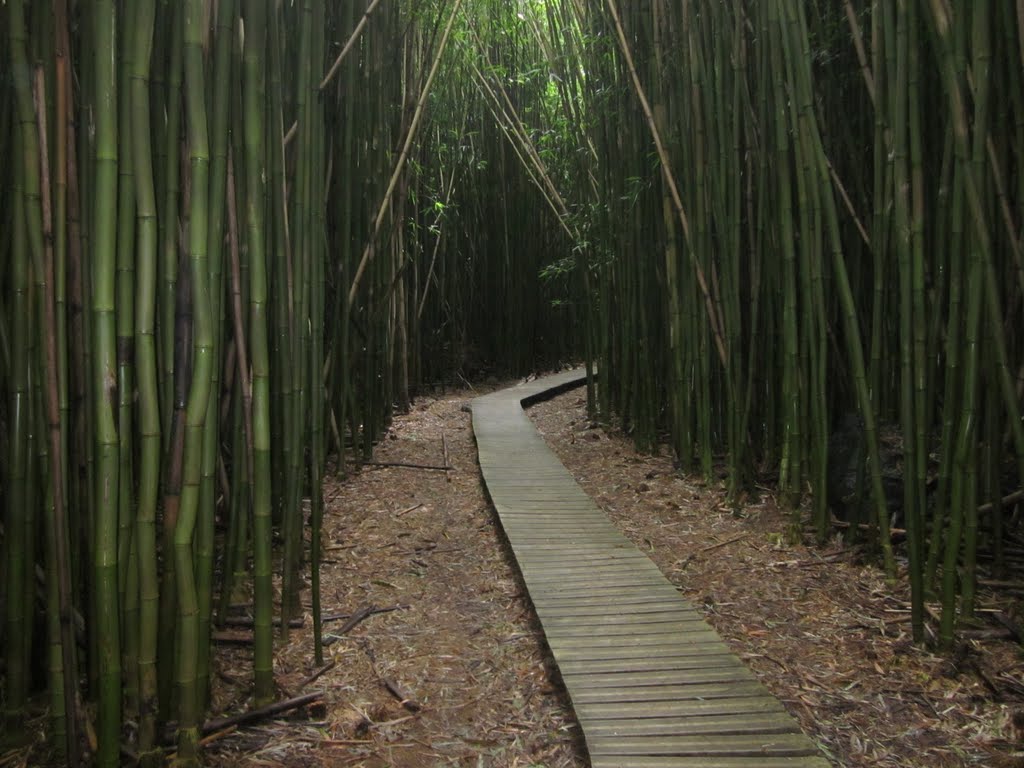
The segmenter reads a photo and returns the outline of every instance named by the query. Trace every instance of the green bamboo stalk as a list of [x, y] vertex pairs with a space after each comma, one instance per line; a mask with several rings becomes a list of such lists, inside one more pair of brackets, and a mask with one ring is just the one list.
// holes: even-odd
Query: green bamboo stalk
[[150, 65], [156, 9], [155, 0], [140, 0], [136, 8], [130, 88], [133, 162], [135, 175], [136, 217], [136, 286], [134, 327], [136, 380], [138, 391], [139, 470], [135, 537], [136, 541], [139, 594], [138, 696], [139, 720], [138, 745], [140, 765], [149, 768], [158, 764], [162, 756], [157, 748], [156, 719], [158, 708], [157, 654], [159, 617], [159, 582], [157, 552], [156, 515], [160, 480], [161, 428], [155, 331], [158, 237], [156, 196], [153, 175], [150, 111]]
[[235, 380], [235, 392], [232, 404], [233, 429], [232, 434], [232, 455], [236, 462], [231, 492], [229, 526], [225, 552], [225, 562], [218, 614], [220, 622], [226, 617], [230, 604], [234, 600], [235, 590], [245, 576], [248, 558], [248, 531], [253, 464], [252, 441], [252, 398], [246, 328], [242, 309], [247, 293], [244, 287], [237, 222], [237, 203], [233, 160], [229, 158], [227, 187], [227, 204], [229, 247], [231, 266], [232, 321], [238, 371]]
[[[913, 506], [907, 506], [905, 512], [909, 558], [912, 562], [909, 575], [912, 598], [912, 614], [921, 614], [918, 642], [923, 641], [926, 562], [924, 555], [925, 542], [928, 445], [928, 423], [932, 416], [931, 389], [928, 385], [927, 351], [925, 251], [925, 180], [923, 162], [922, 98], [920, 92], [921, 67], [919, 57], [920, 43], [918, 33], [920, 22], [916, 5], [909, 4], [907, 9], [908, 47], [908, 90], [910, 169], [910, 211], [912, 349], [914, 445], [915, 449], [914, 464], [910, 464], [908, 455], [904, 457], [904, 468], [912, 468], [903, 482], [914, 487]], [[912, 501], [905, 496], [905, 503]]]
[[70, 450], [73, 419], [69, 399], [70, 380], [69, 327], [67, 302], [69, 253], [77, 249], [77, 234], [71, 226], [69, 176], [74, 169], [71, 155], [70, 122], [72, 113], [69, 15], [66, 0], [55, 0], [53, 7], [55, 26], [55, 115], [53, 176], [54, 182], [52, 225], [54, 247], [52, 285], [55, 293], [54, 300], [58, 407], [61, 497], [55, 500], [54, 531], [56, 535], [58, 569], [53, 572], [58, 583], [58, 607], [62, 636], [63, 670], [65, 677], [65, 706], [68, 732], [66, 753], [69, 765], [74, 766], [79, 760], [78, 729], [78, 683], [76, 649], [71, 618], [74, 598], [73, 589], [74, 555], [71, 549], [70, 531], [74, 517], [71, 501], [73, 487]]
[[[979, 182], [984, 178], [986, 163], [986, 144], [992, 119], [988, 111], [990, 90], [991, 58], [991, 34], [989, 13], [983, 7], [973, 7], [971, 17], [971, 37], [972, 71], [975, 76], [984, 79], [974, 84], [974, 120], [971, 153], [972, 177]], [[960, 612], [962, 619], [973, 619], [974, 613], [978, 516], [977, 507], [978, 453], [977, 440], [984, 437], [982, 429], [974, 425], [975, 442], [971, 447], [964, 478], [963, 507], [964, 527], [961, 558], [963, 567]], [[984, 353], [979, 349], [975, 364], [980, 367], [983, 363], [988, 370], [999, 370], [999, 360], [1006, 352], [1001, 340], [995, 337], [1002, 334], [1002, 317], [1000, 312], [998, 321], [989, 323]], [[973, 259], [977, 259], [985, 277], [990, 278], [992, 273], [991, 254], [985, 237], [979, 233], [975, 234]], [[986, 278], [985, 304], [995, 297]], [[962, 418], [977, 418], [972, 409], [965, 408]], [[979, 402], [985, 382], [979, 380]], [[1018, 418], [1009, 407], [1009, 419]], [[944, 589], [944, 607], [949, 596]], [[970, 367], [964, 373], [971, 375]], [[1018, 403], [1015, 395], [1012, 403]], [[1002, 355], [997, 350], [1004, 349]], [[968, 312], [970, 323], [970, 306]]]
[[[133, 413], [135, 390], [134, 373], [135, 201], [129, 86], [132, 63], [131, 36], [123, 33], [119, 40], [118, 92], [123, 95], [118, 104], [118, 191], [116, 272], [115, 276], [118, 391], [117, 411], [119, 444], [118, 581], [122, 628], [122, 667], [125, 680], [124, 699], [126, 717], [136, 717], [138, 709], [138, 594], [137, 567], [133, 559], [135, 519]], [[134, 28], [135, 4], [123, 8], [121, 22], [126, 31]]]
[[263, 206], [265, 192], [263, 131], [264, 121], [261, 106], [264, 102], [263, 71], [262, 64], [267, 44], [267, 0], [246, 0], [243, 6], [247, 31], [243, 59], [244, 134], [247, 184], [246, 218], [250, 265], [250, 326], [252, 361], [253, 485], [254, 616], [254, 652], [255, 698], [258, 705], [269, 702], [274, 696], [272, 657], [271, 502], [269, 366], [266, 263]]
[[896, 79], [890, 91], [892, 121], [896, 244], [899, 271], [900, 421], [903, 430], [905, 475], [903, 504], [907, 523], [907, 538], [911, 595], [911, 625], [914, 642], [922, 642], [924, 633], [923, 565], [921, 561], [922, 540], [918, 515], [918, 488], [915, 482], [919, 451], [917, 421], [919, 415], [915, 406], [915, 363], [913, 331], [914, 323], [912, 246], [911, 239], [911, 191], [909, 148], [911, 127], [908, 112], [910, 105], [910, 80], [909, 21], [906, 5], [901, 3], [896, 17]]
[[290, 201], [294, 204], [289, 219], [293, 246], [286, 313], [288, 330], [290, 367], [285, 368], [286, 384], [285, 444], [287, 461], [282, 526], [283, 538], [282, 571], [281, 632], [284, 640], [288, 639], [290, 618], [299, 610], [299, 573], [303, 543], [302, 526], [302, 499], [304, 447], [307, 441], [308, 427], [306, 404], [310, 384], [306, 375], [309, 371], [308, 314], [309, 279], [313, 244], [312, 220], [313, 168], [314, 93], [313, 68], [320, 68], [323, 63], [310, 60], [315, 54], [313, 43], [313, 10], [311, 0], [304, 0], [300, 7], [300, 35], [299, 50], [305, 53], [298, 63], [296, 110], [299, 116], [296, 173]]
[[[817, 125], [811, 124], [811, 135], [818, 166], [818, 179], [821, 186], [825, 229], [828, 244], [831, 251], [834, 285], [842, 318], [849, 366], [853, 375], [856, 398], [864, 422], [872, 500], [874, 504], [875, 520], [878, 526], [885, 570], [890, 580], [895, 578], [895, 562], [889, 530], [889, 517], [885, 501], [878, 444], [878, 426], [864, 363], [864, 350], [848, 271], [844, 258], [836, 204], [832, 192], [832, 182], [828, 168], [828, 162]], [[795, 70], [804, 93], [809, 93], [809, 62], [805, 60]]]
[[212, 365], [211, 388], [204, 428], [198, 522], [195, 545], [199, 618], [199, 635], [197, 671], [197, 692], [200, 712], [206, 709], [209, 687], [210, 642], [215, 545], [216, 485], [215, 478], [220, 446], [219, 413], [221, 339], [223, 335], [223, 302], [224, 286], [223, 263], [230, 121], [233, 33], [237, 14], [234, 0], [222, 0], [217, 9], [217, 26], [211, 92], [213, 111], [211, 130], [212, 157], [210, 167], [209, 222], [207, 245], [210, 288], [210, 310], [214, 324], [211, 357], [216, 362]]
[[175, 395], [175, 339], [179, 250], [178, 225], [178, 206], [180, 167], [179, 145], [181, 128], [184, 16], [184, 3], [163, 0], [166, 14], [170, 16], [171, 27], [166, 71], [167, 97], [165, 107], [166, 121], [160, 132], [163, 138], [161, 153], [165, 163], [161, 171], [161, 200], [158, 219], [160, 243], [160, 269], [158, 341], [158, 358], [160, 369], [161, 432], [164, 442], [164, 450], [169, 452], [173, 435], [172, 422], [177, 399]]
[[[30, 680], [29, 668], [32, 639], [32, 610], [35, 597], [33, 523], [35, 507], [32, 456], [34, 451], [36, 406], [34, 391], [39, 388], [33, 381], [38, 375], [33, 356], [34, 331], [31, 316], [33, 304], [44, 310], [40, 297], [32, 298], [31, 277], [34, 272], [37, 282], [42, 279], [42, 222], [40, 193], [39, 144], [31, 90], [31, 77], [27, 54], [28, 37], [22, 2], [15, 2], [10, 5], [7, 32], [15, 107], [12, 122], [15, 165], [13, 172], [13, 244], [10, 258], [14, 297], [11, 303], [13, 344], [10, 412], [9, 485], [5, 523], [8, 584], [5, 628], [7, 675], [3, 710], [5, 729], [12, 740], [24, 738]], [[41, 441], [38, 450], [45, 450], [45, 441]]]
[[[31, 411], [29, 384], [29, 260], [24, 193], [24, 165], [16, 162], [11, 185], [13, 216], [12, 247], [10, 257], [10, 274], [12, 293], [10, 304], [11, 356], [9, 394], [9, 430], [6, 484], [5, 535], [5, 568], [6, 604], [4, 640], [7, 663], [3, 709], [4, 731], [13, 738], [25, 733], [26, 707], [29, 686], [26, 636], [31, 617], [25, 615], [24, 593], [34, 593], [34, 585], [25, 581], [25, 563], [32, 549], [24, 536], [29, 509], [28, 496], [28, 460]], [[22, 10], [19, 2], [10, 5], [9, 30], [13, 35], [15, 14]], [[22, 133], [19, 129], [14, 139], [15, 157], [22, 157]]]
[[170, 15], [171, 31], [166, 77], [167, 81], [166, 128], [161, 146], [165, 166], [161, 175], [163, 195], [157, 221], [160, 232], [157, 338], [157, 350], [160, 379], [161, 430], [164, 452], [162, 472], [163, 504], [161, 539], [162, 552], [167, 553], [161, 575], [160, 608], [157, 669], [161, 717], [169, 721], [175, 717], [178, 593], [176, 564], [173, 556], [175, 531], [179, 517], [182, 483], [185, 422], [189, 369], [188, 343], [191, 336], [190, 292], [191, 284], [188, 271], [179, 276], [180, 264], [186, 256], [180, 252], [178, 227], [181, 148], [179, 144], [181, 124], [184, 30], [184, 3], [176, 2], [163, 9]]
[[[326, 185], [316, 184], [314, 178], [313, 187], [317, 194], [314, 200], [313, 225], [314, 232], [311, 283], [312, 289], [310, 330], [311, 336], [309, 374], [311, 406], [310, 411], [310, 454], [311, 535], [310, 548], [311, 596], [314, 638], [314, 657], [318, 665], [323, 665], [322, 611], [320, 569], [322, 557], [323, 491], [323, 474], [325, 458], [325, 444], [323, 429], [326, 396], [323, 372], [325, 358], [324, 351], [326, 255], [320, 233], [325, 231]], [[322, 101], [316, 98], [314, 158], [322, 158], [326, 153]], [[315, 30], [326, 30], [326, 9], [323, 0], [314, 3], [313, 26]], [[311, 59], [314, 66], [321, 66], [324, 58], [325, 34], [317, 34]], [[328, 172], [327, 185], [330, 180]]]
[[117, 82], [112, 51], [116, 49], [116, 10], [112, 0], [95, 0], [92, 37], [95, 110], [91, 296], [92, 306], [93, 368], [92, 373], [95, 455], [95, 505], [93, 567], [94, 630], [98, 664], [98, 765], [112, 768], [120, 763], [121, 696], [122, 692], [117, 545], [119, 470], [119, 441], [115, 408], [117, 392], [116, 314], [115, 310], [117, 154]]
[[198, 693], [199, 617], [198, 580], [193, 549], [198, 513], [203, 451], [203, 435], [213, 380], [215, 323], [211, 309], [211, 291], [207, 245], [209, 221], [209, 171], [210, 157], [206, 107], [206, 88], [202, 45], [204, 36], [202, 0], [188, 0], [185, 9], [184, 59], [191, 190], [188, 245], [193, 316], [192, 373], [186, 409], [183, 470], [180, 508], [174, 535], [174, 556], [178, 590], [178, 611], [176, 676], [178, 691], [178, 761], [184, 765], [198, 765], [200, 698]]
[[964, 320], [962, 302], [963, 286], [966, 271], [964, 226], [965, 216], [965, 194], [962, 169], [958, 160], [953, 175], [950, 196], [950, 241], [948, 251], [948, 288], [943, 401], [941, 437], [939, 443], [942, 448], [938, 471], [935, 507], [931, 523], [928, 557], [925, 574], [925, 584], [932, 589], [935, 584], [940, 554], [944, 549], [944, 524], [951, 497], [954, 458], [962, 379], [960, 372], [964, 348], [963, 339]]

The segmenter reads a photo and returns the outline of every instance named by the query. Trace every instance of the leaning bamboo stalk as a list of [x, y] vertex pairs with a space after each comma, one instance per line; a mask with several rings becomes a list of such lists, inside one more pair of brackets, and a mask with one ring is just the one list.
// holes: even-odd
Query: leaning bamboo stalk
[[450, 16], [421, 93], [403, 145], [396, 162], [383, 198], [379, 207], [361, 259], [354, 276], [348, 294], [348, 307], [353, 306], [363, 274], [376, 252], [375, 244], [384, 220], [391, 207], [391, 200], [403, 171], [418, 129], [432, 85], [446, 49], [450, 34], [463, 0], [455, 0]]
[[689, 220], [680, 195], [679, 190], [669, 157], [656, 123], [644, 89], [639, 79], [630, 48], [614, 0], [606, 0], [606, 4], [614, 22], [620, 49], [623, 54], [636, 93], [639, 100], [660, 160], [662, 173], [669, 188], [673, 204], [687, 244], [687, 251], [704, 301], [710, 328], [722, 367], [728, 367], [728, 357], [719, 319], [704, 270], [698, 261], [692, 242]]
[[319, 84], [319, 90], [322, 91], [328, 86], [336, 74], [345, 58], [358, 40], [370, 17], [381, 0], [371, 0], [371, 1], [351, 34], [329, 70]]
[[469, 60], [479, 90], [488, 97], [490, 110], [503, 133], [509, 141], [521, 164], [552, 210], [564, 231], [574, 240], [579, 240], [580, 236], [578, 232], [574, 232], [567, 223], [570, 217], [569, 212], [563, 197], [552, 180], [549, 170], [540, 156], [507, 93], [501, 82], [495, 82], [495, 86], [502, 96], [500, 101], [491, 85], [484, 76], [474, 61]]

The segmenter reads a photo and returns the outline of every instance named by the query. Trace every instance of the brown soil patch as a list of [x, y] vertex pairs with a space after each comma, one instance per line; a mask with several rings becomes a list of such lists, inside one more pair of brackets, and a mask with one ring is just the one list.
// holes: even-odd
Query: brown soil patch
[[[626, 437], [588, 425], [583, 396], [574, 391], [531, 409], [531, 417], [564, 464], [625, 534], [652, 559], [787, 707], [838, 766], [886, 767], [1024, 766], [1024, 666], [1019, 646], [988, 630], [962, 642], [952, 657], [937, 656], [911, 643], [908, 594], [902, 585], [890, 588], [879, 569], [861, 564], [837, 542], [827, 548], [787, 541], [788, 518], [779, 511], [769, 489], [759, 489], [759, 498], [749, 497], [736, 515], [727, 504], [723, 486], [678, 474], [669, 457], [638, 455]], [[1008, 608], [1008, 596], [987, 594], [981, 599], [983, 617]]]
[[[582, 768], [587, 763], [577, 739], [578, 729], [561, 689], [550, 682], [543, 643], [481, 484], [469, 413], [462, 409], [476, 393], [419, 399], [409, 415], [398, 416], [375, 452], [374, 461], [443, 465], [446, 447], [451, 472], [395, 467], [367, 467], [347, 480], [326, 482], [325, 563], [322, 572], [324, 614], [352, 614], [369, 606], [398, 609], [369, 616], [326, 648], [325, 659], [337, 665], [309, 686], [300, 685], [314, 670], [310, 618], [275, 655], [275, 674], [284, 695], [325, 690], [325, 706], [232, 733], [210, 744], [205, 752], [208, 764], [223, 766], [363, 766], [367, 768], [453, 766]], [[246, 651], [226, 649], [221, 655], [217, 709], [244, 709], [251, 663]], [[344, 618], [325, 624], [325, 638], [345, 627]], [[386, 684], [391, 682], [408, 701], [404, 706]]]

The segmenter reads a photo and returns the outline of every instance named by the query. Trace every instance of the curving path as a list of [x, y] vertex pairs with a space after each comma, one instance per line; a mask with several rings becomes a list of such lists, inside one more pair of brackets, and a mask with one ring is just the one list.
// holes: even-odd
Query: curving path
[[767, 691], [646, 556], [627, 540], [583, 491], [545, 443], [523, 411], [523, 406], [583, 384], [585, 373], [575, 370], [536, 380], [473, 400], [472, 412], [482, 474], [582, 728], [593, 768], [828, 768], [829, 764], [776, 698]]

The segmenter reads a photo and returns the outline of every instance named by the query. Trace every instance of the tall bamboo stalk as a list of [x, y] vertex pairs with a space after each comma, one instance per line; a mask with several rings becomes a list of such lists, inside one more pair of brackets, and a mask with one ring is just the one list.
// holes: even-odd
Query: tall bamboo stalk
[[117, 16], [114, 3], [109, 0], [96, 0], [93, 13], [93, 53], [94, 96], [96, 101], [94, 144], [95, 148], [92, 224], [92, 263], [91, 284], [93, 356], [92, 378], [95, 440], [95, 506], [93, 572], [96, 618], [95, 644], [98, 661], [98, 765], [114, 767], [120, 763], [119, 737], [121, 722], [121, 676], [117, 530], [118, 526], [119, 444], [115, 406], [117, 399], [116, 313], [115, 308], [117, 152], [117, 84], [114, 58], [109, 52], [116, 50]]
[[272, 654], [271, 511], [269, 365], [267, 285], [263, 210], [265, 167], [263, 135], [264, 59], [267, 38], [266, 34], [267, 4], [264, 0], [245, 0], [243, 14], [247, 29], [243, 60], [244, 138], [248, 192], [246, 200], [246, 219], [250, 269], [250, 328], [252, 360], [253, 523], [254, 639], [255, 698], [259, 705], [268, 702], [274, 695]]
[[215, 323], [212, 312], [207, 243], [209, 220], [209, 145], [206, 106], [206, 87], [202, 46], [204, 34], [203, 0], [188, 0], [185, 9], [184, 58], [191, 194], [189, 214], [188, 242], [193, 320], [192, 365], [185, 419], [183, 472], [180, 508], [174, 534], [174, 555], [177, 580], [178, 616], [176, 677], [178, 689], [178, 758], [185, 765], [197, 764], [200, 715], [198, 685], [199, 629], [199, 601], [193, 545], [198, 515], [203, 453], [203, 437], [216, 362], [213, 357]]
[[138, 692], [139, 724], [138, 745], [141, 763], [145, 766], [157, 765], [156, 717], [158, 712], [157, 647], [159, 620], [159, 585], [156, 522], [160, 472], [161, 432], [155, 328], [158, 255], [157, 203], [153, 174], [150, 110], [150, 64], [156, 12], [156, 0], [142, 0], [136, 7], [130, 88], [133, 160], [135, 175], [136, 217], [136, 287], [134, 327], [136, 380], [138, 389], [139, 481], [135, 532], [137, 555], [139, 602]]

